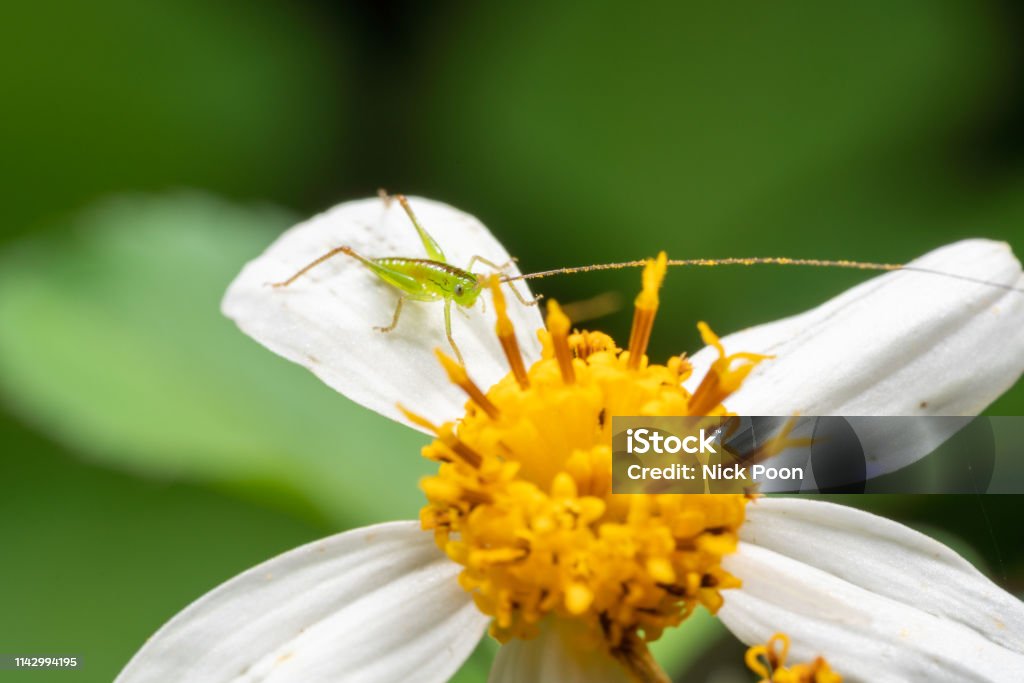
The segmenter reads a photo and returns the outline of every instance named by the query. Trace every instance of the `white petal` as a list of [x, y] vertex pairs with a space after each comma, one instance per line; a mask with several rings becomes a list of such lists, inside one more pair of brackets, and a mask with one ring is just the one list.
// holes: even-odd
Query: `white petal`
[[[730, 409], [742, 415], [977, 415], [1024, 373], [1024, 292], [1007, 290], [945, 276], [899, 270], [872, 279], [806, 313], [732, 334], [723, 339], [727, 352], [745, 351], [777, 355], [761, 365], [726, 403]], [[912, 262], [913, 266], [1024, 288], [1021, 266], [1005, 243], [970, 239], [940, 248]], [[716, 354], [708, 347], [695, 354], [693, 383], [698, 381]]]
[[992, 583], [948, 547], [897, 523], [844, 506], [812, 500], [762, 499], [750, 507], [739, 551], [725, 559], [725, 567], [743, 581], [742, 588], [725, 592], [725, 604], [719, 614], [726, 626], [748, 645], [764, 641], [780, 630], [792, 637], [794, 662], [824, 655], [847, 680], [882, 681], [1011, 681], [1024, 669], [1024, 604]]
[[[394, 405], [399, 402], [437, 423], [462, 415], [465, 395], [450, 384], [432, 352], [437, 347], [453, 355], [445, 334], [443, 302], [406, 302], [396, 330], [385, 334], [373, 328], [390, 324], [398, 297], [397, 291], [349, 256], [341, 254], [322, 264], [286, 288], [272, 288], [266, 283], [282, 281], [334, 247], [349, 246], [368, 257], [426, 258], [425, 250], [407, 216], [395, 200], [386, 208], [382, 200], [377, 198], [344, 203], [287, 231], [259, 257], [247, 264], [227, 292], [221, 308], [246, 333], [275, 352], [310, 369], [327, 384], [353, 400], [394, 419], [406, 421]], [[444, 204], [420, 198], [409, 198], [420, 222], [442, 247], [450, 264], [464, 268], [475, 254], [502, 265], [511, 259], [503, 247], [476, 218]], [[489, 387], [509, 370], [494, 330], [494, 317], [489, 293], [484, 293], [488, 310], [485, 316], [479, 304], [461, 316], [457, 305], [452, 312], [452, 330], [471, 377], [482, 387]], [[509, 312], [528, 363], [540, 356], [535, 331], [542, 326], [538, 307], [525, 307], [508, 292]], [[490, 268], [477, 263], [475, 272], [490, 272]], [[529, 295], [524, 283], [516, 284], [521, 293]], [[520, 272], [512, 266], [508, 274]]]
[[354, 530], [303, 546], [248, 570], [205, 595], [168, 622], [139, 651], [117, 679], [119, 683], [161, 682], [166, 681], [241, 682], [394, 681], [398, 680], [447, 681], [476, 646], [488, 621], [456, 582], [460, 567], [446, 558], [435, 546], [432, 536], [413, 522], [394, 522]]
[[573, 625], [550, 617], [542, 622], [540, 635], [530, 640], [514, 639], [501, 647], [495, 660], [489, 678], [489, 683], [520, 683], [538, 681], [556, 681], [560, 683], [625, 683], [629, 680], [624, 667], [611, 657], [587, 642], [582, 635], [574, 632]]
[[[763, 362], [725, 404], [739, 415], [832, 415], [857, 416], [976, 415], [1017, 381], [1024, 370], [1024, 293], [947, 276], [899, 270], [876, 277], [806, 313], [728, 335], [722, 340], [728, 353], [743, 351], [775, 355], [775, 359]], [[977, 239], [959, 242], [936, 250], [912, 262], [913, 266], [1009, 286], [1024, 287], [1020, 264], [1005, 243]], [[909, 433], [902, 424], [882, 434], [862, 426], [859, 430], [872, 475], [895, 470], [929, 453], [955, 431], [955, 423], [946, 422], [942, 433]], [[707, 347], [693, 356], [694, 372], [687, 386], [692, 389], [718, 354]]]

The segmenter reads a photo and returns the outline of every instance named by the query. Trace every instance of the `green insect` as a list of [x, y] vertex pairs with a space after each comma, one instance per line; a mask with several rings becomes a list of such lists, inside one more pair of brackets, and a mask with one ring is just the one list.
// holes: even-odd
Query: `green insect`
[[[449, 264], [438, 242], [420, 225], [405, 195], [395, 195], [417, 232], [427, 254], [427, 258], [388, 257], [373, 258], [362, 255], [347, 246], [333, 248], [308, 264], [284, 281], [271, 284], [275, 287], [287, 287], [312, 269], [339, 254], [346, 254], [358, 260], [382, 280], [396, 289], [399, 294], [391, 324], [373, 328], [384, 333], [392, 332], [397, 326], [405, 301], [444, 301], [445, 332], [451, 347], [460, 363], [465, 363], [452, 334], [451, 321], [452, 302], [463, 308], [472, 307], [479, 298], [487, 275], [475, 273], [471, 270], [477, 261], [502, 273], [512, 262], [498, 265], [481, 256], [473, 256], [464, 269]], [[528, 300], [513, 286], [512, 291], [524, 305], [535, 305], [540, 297]], [[386, 203], [392, 199], [382, 192], [381, 196]]]
[[[445, 332], [451, 347], [461, 364], [465, 361], [452, 335], [451, 314], [453, 302], [461, 308], [472, 307], [480, 297], [487, 275], [474, 273], [471, 269], [478, 261], [503, 274], [512, 262], [498, 265], [480, 256], [473, 256], [464, 269], [449, 264], [440, 246], [418, 221], [404, 195], [395, 195], [417, 232], [427, 254], [427, 258], [390, 257], [370, 258], [362, 255], [347, 246], [333, 248], [308, 264], [284, 281], [272, 283], [274, 287], [287, 287], [312, 269], [339, 254], [346, 254], [358, 260], [382, 280], [396, 289], [399, 294], [391, 324], [373, 328], [386, 334], [397, 327], [405, 301], [444, 301]], [[1012, 291], [1024, 291], [1019, 287], [934, 270], [912, 265], [852, 261], [777, 257], [759, 257], [743, 258], [732, 257], [719, 259], [696, 259], [668, 260], [666, 265], [698, 267], [736, 265], [760, 265], [805, 266], [880, 271], [902, 270], [945, 276]], [[511, 282], [519, 280], [532, 280], [556, 275], [639, 267], [644, 267], [646, 260], [630, 261], [561, 268], [527, 274], [503, 275], [500, 282], [509, 284], [517, 298], [525, 305], [532, 306], [542, 297], [527, 300]], [[381, 196], [386, 203], [393, 199], [382, 191]]]

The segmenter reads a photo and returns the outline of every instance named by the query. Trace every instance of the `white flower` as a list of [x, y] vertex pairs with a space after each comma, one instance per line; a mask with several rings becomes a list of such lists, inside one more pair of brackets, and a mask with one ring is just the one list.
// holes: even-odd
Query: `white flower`
[[[775, 354], [771, 361], [709, 349], [696, 354], [688, 393], [678, 386], [689, 370], [677, 358], [664, 366], [647, 365], [643, 354], [657, 307], [658, 263], [648, 266], [629, 352], [618, 353], [601, 334], [572, 335], [557, 309], [550, 313], [544, 358], [531, 333], [542, 325], [535, 307], [510, 306], [520, 349], [529, 371], [507, 375], [505, 356], [491, 331], [494, 312], [453, 321], [471, 379], [449, 362], [443, 371], [432, 350], [446, 347], [439, 307], [429, 302], [410, 307], [397, 330], [384, 336], [370, 328], [388, 322], [396, 294], [355, 262], [341, 256], [286, 291], [267, 288], [333, 246], [348, 245], [368, 255], [418, 256], [417, 238], [398, 211], [373, 200], [345, 204], [290, 231], [244, 270], [228, 292], [223, 310], [259, 342], [312, 370], [351, 399], [439, 437], [424, 453], [445, 463], [424, 485], [429, 501], [421, 520], [436, 533], [424, 533], [419, 522], [393, 522], [342, 533], [272, 559], [227, 582], [185, 609], [153, 636], [123, 671], [118, 681], [445, 681], [469, 655], [489, 623], [507, 642], [496, 657], [491, 681], [617, 681], [659, 673], [636, 634], [671, 625], [699, 603], [716, 609], [726, 626], [747, 644], [762, 643], [779, 630], [790, 634], [795, 658], [824, 655], [847, 680], [1015, 680], [1024, 667], [1024, 607], [948, 548], [902, 525], [853, 509], [820, 501], [717, 496], [611, 497], [603, 467], [606, 410], [705, 413], [728, 408], [746, 414], [972, 414], [984, 408], [1020, 376], [1024, 363], [1024, 295], [963, 280], [902, 271], [877, 277], [809, 313], [726, 337], [721, 343], [732, 352]], [[501, 264], [506, 252], [475, 219], [444, 205], [417, 199], [413, 207], [457, 266], [476, 253]], [[940, 249], [916, 264], [1017, 287], [1022, 282], [1020, 266], [1005, 245], [975, 239]], [[476, 389], [474, 382], [491, 390], [467, 404], [463, 391]], [[887, 465], [878, 449], [879, 472], [904, 464]]]

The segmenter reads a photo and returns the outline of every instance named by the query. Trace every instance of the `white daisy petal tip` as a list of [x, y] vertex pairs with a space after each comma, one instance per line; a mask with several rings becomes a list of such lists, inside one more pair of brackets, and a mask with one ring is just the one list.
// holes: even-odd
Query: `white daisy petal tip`
[[[399, 292], [350, 256], [341, 253], [314, 268], [287, 287], [272, 287], [334, 248], [346, 246], [367, 257], [428, 258], [416, 230], [398, 202], [373, 198], [343, 203], [288, 230], [262, 254], [248, 263], [226, 292], [221, 308], [244, 332], [274, 352], [309, 369], [331, 387], [360, 404], [413, 427], [395, 405], [400, 402], [434, 423], [449, 420], [462, 413], [466, 397], [450, 383], [434, 355], [434, 348], [453, 354], [445, 332], [444, 301], [407, 301], [395, 329], [387, 333], [374, 329], [391, 323]], [[505, 266], [506, 275], [520, 274], [508, 253], [479, 220], [446, 204], [412, 196], [408, 199], [420, 223], [440, 245], [449, 264], [464, 269], [475, 255]], [[507, 372], [503, 353], [494, 333], [494, 307], [477, 305], [467, 310], [453, 304], [452, 333], [474, 381], [488, 387]], [[527, 362], [540, 356], [535, 331], [543, 326], [537, 306], [524, 306], [510, 296], [508, 309]], [[524, 282], [514, 284], [524, 296], [529, 294]], [[473, 271], [489, 273], [491, 268], [478, 264]]]
[[449, 561], [437, 548], [431, 535], [423, 532], [416, 521], [387, 523], [350, 531], [297, 548], [257, 566], [224, 583], [182, 611], [149, 639], [118, 677], [117, 683], [144, 683], [170, 681], [305, 683], [352, 681], [367, 683], [412, 680], [441, 683], [447, 681], [474, 649], [488, 623], [457, 583], [458, 565]]
[[[981, 239], [970, 239], [941, 247], [907, 264], [907, 269], [879, 275], [802, 314], [727, 335], [721, 340], [728, 352], [744, 351], [774, 355], [774, 359], [764, 361], [727, 402], [728, 409], [743, 415], [975, 415], [1015, 383], [1024, 371], [1024, 280], [1020, 263], [1007, 243]], [[693, 356], [695, 383], [716, 355], [714, 349], [703, 349]]]

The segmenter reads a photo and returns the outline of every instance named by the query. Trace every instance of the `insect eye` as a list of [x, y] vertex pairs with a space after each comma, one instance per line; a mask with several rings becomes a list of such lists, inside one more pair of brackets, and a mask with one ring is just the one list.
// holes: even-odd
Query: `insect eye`
[[462, 296], [464, 293], [464, 288], [462, 284], [461, 283], [455, 285], [454, 290], [456, 296]]

